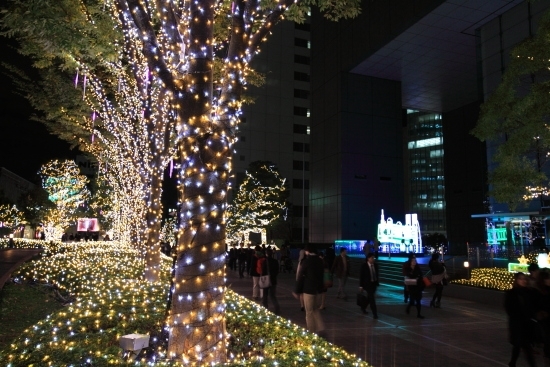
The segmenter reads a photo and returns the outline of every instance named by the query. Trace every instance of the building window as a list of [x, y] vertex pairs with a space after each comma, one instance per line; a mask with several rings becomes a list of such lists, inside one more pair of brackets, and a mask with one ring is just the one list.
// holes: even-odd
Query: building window
[[[304, 189], [309, 190], [309, 180], [305, 180], [305, 181], [301, 179], [293, 179], [293, 189]], [[304, 184], [305, 182], [305, 186], [304, 188]]]
[[310, 57], [301, 55], [294, 55], [294, 62], [299, 64], [310, 65]]
[[294, 74], [294, 80], [299, 81], [310, 82], [310, 75], [306, 73], [300, 72], [295, 71]]
[[309, 171], [309, 163], [308, 161], [294, 160], [293, 163], [293, 169], [301, 171], [302, 170]]
[[307, 125], [295, 124], [294, 124], [293, 128], [293, 132], [297, 134], [308, 134], [308, 127]]
[[310, 109], [305, 107], [294, 106], [294, 115], [297, 116], [310, 117]]
[[309, 144], [307, 143], [293, 142], [293, 151], [298, 152], [309, 152]]
[[309, 98], [309, 94], [310, 92], [306, 90], [298, 89], [294, 89], [294, 97], [296, 98], [307, 99]]
[[306, 40], [307, 39], [295, 38], [295, 46], [299, 47], [310, 48], [310, 41]]
[[306, 31], [310, 31], [310, 24], [306, 23], [295, 23], [295, 29], [300, 30]]

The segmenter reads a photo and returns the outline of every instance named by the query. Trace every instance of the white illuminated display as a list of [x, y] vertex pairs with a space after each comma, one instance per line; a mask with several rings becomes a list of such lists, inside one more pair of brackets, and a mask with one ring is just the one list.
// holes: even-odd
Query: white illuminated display
[[400, 221], [394, 223], [392, 218], [390, 216], [386, 221], [384, 215], [384, 211], [382, 208], [380, 222], [378, 226], [378, 233], [377, 237], [382, 246], [382, 252], [406, 252], [421, 253], [423, 252], [420, 228], [417, 214], [406, 214], [404, 226]]

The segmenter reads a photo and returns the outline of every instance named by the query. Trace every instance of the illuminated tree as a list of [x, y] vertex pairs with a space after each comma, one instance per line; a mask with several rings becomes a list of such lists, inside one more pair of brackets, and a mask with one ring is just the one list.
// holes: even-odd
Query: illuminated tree
[[[284, 18], [300, 21], [304, 20], [311, 6], [319, 6], [329, 19], [352, 17], [359, 13], [359, 0], [283, 0], [268, 2], [199, 0], [190, 2], [170, 0], [165, 1], [107, 0], [101, 2], [68, 0], [9, 0], [17, 8], [4, 13], [3, 24], [12, 23], [11, 34], [17, 30], [23, 39], [37, 38], [25, 51], [36, 54], [43, 52], [42, 62], [47, 63], [49, 57], [63, 58], [65, 67], [72, 67], [88, 79], [88, 92], [101, 90], [101, 84], [107, 92], [92, 101], [83, 83], [83, 94], [89, 106], [94, 106], [84, 116], [91, 135], [100, 136], [93, 118], [95, 110], [100, 117], [96, 124], [111, 122], [108, 111], [121, 113], [123, 119], [113, 121], [109, 126], [121, 130], [122, 121], [132, 121], [146, 131], [147, 145], [122, 152], [114, 146], [108, 152], [110, 165], [124, 164], [136, 155], [146, 152], [145, 171], [135, 170], [131, 173], [150, 175], [152, 192], [149, 198], [147, 229], [159, 230], [158, 213], [152, 198], [161, 198], [154, 180], [161, 180], [160, 174], [171, 156], [171, 143], [176, 143], [178, 150], [180, 212], [175, 275], [170, 314], [166, 324], [169, 334], [168, 357], [187, 361], [220, 362], [225, 361], [224, 280], [225, 221], [226, 193], [231, 166], [231, 155], [240, 113], [240, 108], [250, 69], [249, 63], [277, 22]], [[112, 96], [118, 96], [118, 85], [132, 87], [118, 101], [131, 102], [134, 98], [141, 108], [126, 109], [113, 102]], [[105, 31], [83, 40], [83, 35], [95, 34], [97, 28]], [[216, 62], [214, 52], [224, 58]], [[123, 49], [123, 60], [117, 51]], [[62, 19], [53, 24], [51, 18]], [[63, 47], [49, 47], [53, 43]], [[116, 33], [121, 29], [123, 37]]]
[[[9, 30], [8, 35], [17, 34], [21, 44], [20, 53], [32, 56], [36, 67], [40, 69], [38, 80], [19, 73], [18, 85], [35, 108], [43, 112], [37, 119], [47, 124], [54, 133], [96, 157], [100, 164], [101, 175], [112, 184], [117, 216], [113, 220], [113, 230], [117, 239], [131, 242], [142, 251], [146, 265], [144, 277], [152, 282], [158, 280], [158, 268], [160, 259], [159, 242], [162, 208], [161, 200], [163, 171], [174, 153], [179, 134], [176, 129], [177, 115], [161, 80], [153, 76], [147, 56], [142, 53], [143, 45], [139, 37], [135, 37], [132, 20], [123, 16], [114, 4], [92, 1], [66, 0], [62, 1], [11, 1], [10, 12], [1, 20]], [[18, 73], [12, 66], [12, 73]], [[70, 77], [66, 71], [74, 73]]]
[[280, 177], [277, 167], [271, 162], [267, 161], [251, 162], [246, 173], [246, 177], [244, 181], [240, 186], [236, 196], [228, 207], [226, 226], [228, 240], [234, 241], [238, 241], [242, 238], [248, 238], [248, 232], [258, 232], [262, 233], [262, 242], [267, 243], [266, 233], [273, 223], [287, 214], [288, 206], [287, 200], [289, 193], [286, 180]]
[[94, 217], [98, 219], [101, 229], [112, 234], [113, 224], [117, 219], [117, 212], [115, 211], [114, 192], [113, 188], [104, 178], [104, 176], [100, 176], [92, 181], [92, 196], [88, 204], [90, 213], [86, 217]]
[[548, 191], [548, 176], [545, 168], [550, 150], [550, 97], [550, 79], [548, 73], [550, 66], [550, 11], [541, 18], [536, 35], [525, 40], [513, 49], [510, 62], [498, 87], [481, 107], [481, 114], [476, 126], [471, 133], [482, 141], [495, 141], [500, 143], [492, 160], [499, 165], [489, 174], [489, 181], [492, 186], [492, 195], [498, 202], [507, 203], [512, 212], [525, 201], [544, 196]]
[[171, 217], [170, 217], [165, 220], [165, 221], [162, 227], [161, 232], [161, 237], [160, 235], [161, 241], [163, 241], [169, 243], [172, 248], [176, 243], [176, 241], [177, 227], [175, 218]]
[[90, 193], [87, 187], [88, 181], [87, 177], [80, 174], [80, 170], [74, 161], [68, 160], [60, 161], [56, 159], [42, 166], [38, 173], [42, 181], [42, 186], [48, 194], [48, 199], [56, 206], [47, 212], [44, 221], [46, 240], [56, 239], [60, 239], [63, 232], [67, 227], [74, 223], [77, 219], [75, 215], [79, 206], [83, 205], [90, 197]]
[[0, 226], [5, 229], [12, 233], [19, 228], [23, 221], [23, 213], [18, 209], [16, 205], [2, 204], [0, 207]]

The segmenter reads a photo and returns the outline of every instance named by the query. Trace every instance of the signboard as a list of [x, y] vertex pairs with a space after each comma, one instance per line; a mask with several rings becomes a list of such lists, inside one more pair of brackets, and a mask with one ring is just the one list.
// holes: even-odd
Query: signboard
[[82, 219], [78, 219], [77, 227], [77, 231], [80, 232], [95, 232], [99, 231], [99, 224], [97, 218], [80, 218]]

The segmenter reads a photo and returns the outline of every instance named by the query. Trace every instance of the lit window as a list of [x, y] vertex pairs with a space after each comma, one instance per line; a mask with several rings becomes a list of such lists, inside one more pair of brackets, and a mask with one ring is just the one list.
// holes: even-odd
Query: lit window
[[441, 137], [435, 137], [437, 138], [432, 138], [414, 141], [409, 142], [408, 145], [408, 149], [413, 149], [427, 147], [441, 145], [443, 144], [443, 138]]

